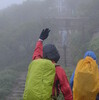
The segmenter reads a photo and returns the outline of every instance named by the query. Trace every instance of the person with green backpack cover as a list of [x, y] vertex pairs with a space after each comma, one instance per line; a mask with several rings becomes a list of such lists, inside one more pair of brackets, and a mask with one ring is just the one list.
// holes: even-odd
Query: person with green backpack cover
[[40, 35], [39, 39], [36, 45], [36, 47], [34, 51], [32, 61], [29, 66], [28, 71], [27, 77], [26, 80], [24, 93], [23, 98], [23, 100], [57, 100], [57, 96], [59, 95], [61, 89], [61, 91], [64, 97], [64, 100], [73, 100], [72, 94], [68, 80], [64, 70], [60, 65], [56, 65], [60, 57], [60, 56], [57, 49], [56, 49], [55, 45], [51, 44], [48, 44], [43, 47], [43, 42], [49, 35], [50, 30], [47, 27], [45, 30], [44, 28]]

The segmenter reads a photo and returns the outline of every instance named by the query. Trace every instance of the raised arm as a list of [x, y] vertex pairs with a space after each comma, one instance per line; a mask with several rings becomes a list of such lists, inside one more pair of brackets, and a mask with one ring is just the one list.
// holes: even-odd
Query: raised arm
[[42, 40], [38, 40], [38, 43], [37, 41], [36, 45], [33, 55], [32, 60], [39, 59], [39, 58], [43, 58], [43, 41]]
[[45, 29], [43, 29], [39, 37], [39, 39], [37, 43], [36, 42], [36, 46], [33, 54], [32, 60], [43, 58], [43, 42], [49, 35], [50, 30], [47, 28]]

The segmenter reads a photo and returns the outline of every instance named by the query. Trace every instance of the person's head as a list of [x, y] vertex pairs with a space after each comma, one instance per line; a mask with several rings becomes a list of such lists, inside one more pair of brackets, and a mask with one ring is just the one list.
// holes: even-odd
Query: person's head
[[48, 59], [54, 61], [55, 61], [56, 64], [60, 58], [60, 57], [59, 53], [56, 47], [54, 46], [56, 45], [50, 44], [46, 44], [43, 48], [43, 57], [44, 59]]
[[87, 55], [88, 56], [92, 58], [97, 61], [97, 59], [95, 53], [92, 51], [87, 51], [84, 56], [85, 59]]

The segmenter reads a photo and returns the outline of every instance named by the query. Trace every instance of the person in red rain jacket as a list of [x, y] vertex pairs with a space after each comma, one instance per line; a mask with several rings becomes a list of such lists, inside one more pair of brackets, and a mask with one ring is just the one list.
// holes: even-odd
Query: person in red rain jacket
[[44, 30], [44, 28], [40, 35], [39, 39], [36, 45], [36, 47], [33, 54], [32, 60], [39, 59], [44, 59], [42, 58], [47, 59], [48, 59], [52, 61], [55, 65], [56, 73], [54, 82], [53, 87], [52, 93], [52, 97], [55, 97], [56, 95], [58, 96], [60, 92], [59, 91], [60, 89], [63, 95], [65, 100], [73, 100], [71, 89], [66, 75], [64, 70], [60, 65], [56, 65], [56, 64], [58, 61], [60, 57], [60, 56], [56, 48], [53, 44], [48, 44], [43, 47], [43, 42], [49, 35], [50, 30], [47, 28]]

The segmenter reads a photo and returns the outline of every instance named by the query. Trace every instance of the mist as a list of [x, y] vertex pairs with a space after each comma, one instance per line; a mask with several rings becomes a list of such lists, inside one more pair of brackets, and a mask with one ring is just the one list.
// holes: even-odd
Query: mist
[[[20, 81], [24, 83], [25, 82], [26, 74], [28, 70], [28, 66], [31, 61], [32, 61], [32, 57], [35, 47], [37, 41], [38, 41], [40, 33], [41, 33], [43, 29], [48, 28], [51, 30], [49, 34], [49, 35], [48, 39], [43, 42], [44, 45], [48, 43], [53, 43], [57, 48], [59, 52], [61, 57], [58, 63], [65, 69], [67, 74], [68, 78], [69, 79], [79, 60], [84, 57], [84, 53], [88, 50], [93, 50], [95, 53], [97, 57], [97, 61], [99, 64], [99, 59], [98, 61], [99, 55], [99, 19], [98, 21], [99, 15], [99, 1], [97, 0], [1, 0], [0, 3], [0, 89], [0, 100], [10, 100], [12, 99], [7, 99], [12, 96], [14, 92], [16, 93], [13, 88]], [[14, 100], [19, 100], [22, 96], [22, 92], [19, 97], [17, 93], [16, 96], [13, 96]], [[19, 83], [22, 85], [23, 87], [23, 84]], [[58, 100], [62, 100], [61, 98]]]
[[0, 3], [0, 9], [4, 9], [9, 7], [15, 4], [21, 4], [25, 1], [27, 0], [1, 0]]

